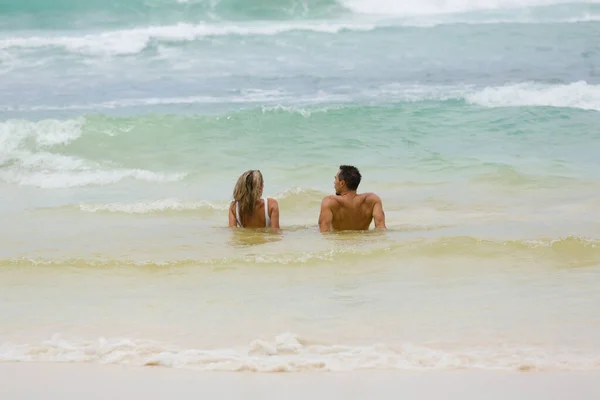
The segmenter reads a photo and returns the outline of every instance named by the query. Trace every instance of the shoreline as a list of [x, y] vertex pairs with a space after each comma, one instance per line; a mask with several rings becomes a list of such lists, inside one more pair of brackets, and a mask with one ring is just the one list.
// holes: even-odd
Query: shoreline
[[599, 372], [561, 372], [439, 371], [414, 372], [381, 370], [377, 371], [274, 373], [252, 373], [202, 372], [164, 368], [85, 364], [0, 363], [0, 399], [47, 399], [49, 394], [64, 399], [84, 399], [129, 398], [133, 396], [147, 400], [169, 398], [198, 398], [198, 395], [213, 395], [217, 398], [284, 399], [305, 399], [309, 397], [354, 399], [377, 398], [461, 399], [466, 400], [483, 398], [487, 400], [504, 399], [596, 399], [600, 397]]

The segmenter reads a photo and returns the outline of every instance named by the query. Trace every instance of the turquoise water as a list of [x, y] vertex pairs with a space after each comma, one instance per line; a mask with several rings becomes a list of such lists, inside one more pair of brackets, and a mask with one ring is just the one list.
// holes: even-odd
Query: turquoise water
[[[557, 1], [429, 1], [423, 2], [343, 0], [219, 0], [39, 1], [0, 4], [0, 270], [0, 292], [5, 293], [0, 312], [0, 361], [91, 361], [142, 364], [161, 357], [160, 365], [236, 370], [340, 370], [360, 368], [422, 368], [594, 369], [598, 367], [597, 279], [600, 272], [600, 168], [600, 3]], [[389, 230], [383, 233], [322, 236], [316, 231], [320, 200], [333, 191], [333, 178], [340, 164], [356, 164], [364, 176], [360, 191], [374, 191], [382, 197]], [[250, 168], [259, 168], [266, 178], [265, 194], [280, 201], [282, 235], [226, 230], [228, 201], [238, 175]], [[165, 359], [160, 346], [148, 348], [146, 339], [177, 346]], [[116, 338], [114, 346], [93, 342], [101, 337]], [[70, 337], [66, 343], [52, 336], [57, 333]], [[248, 343], [254, 359], [245, 358]], [[376, 347], [381, 341], [396, 350]], [[223, 353], [201, 353], [218, 347]]]

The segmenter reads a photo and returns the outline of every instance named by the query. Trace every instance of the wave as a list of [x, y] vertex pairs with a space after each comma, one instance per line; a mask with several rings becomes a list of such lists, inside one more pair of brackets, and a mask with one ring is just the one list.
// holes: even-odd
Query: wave
[[[106, 185], [130, 179], [147, 182], [174, 182], [193, 178], [189, 171], [205, 171], [207, 167], [197, 156], [205, 152], [206, 159], [214, 159], [214, 152], [249, 130], [260, 132], [263, 138], [276, 137], [290, 126], [333, 126], [326, 138], [334, 141], [340, 131], [356, 132], [357, 127], [364, 126], [366, 115], [370, 121], [379, 121], [382, 127], [401, 124], [399, 110], [416, 109], [433, 106], [459, 110], [466, 106], [491, 108], [506, 107], [548, 107], [600, 111], [600, 85], [577, 82], [565, 85], [550, 85], [530, 82], [503, 86], [478, 88], [471, 86], [426, 86], [386, 85], [373, 90], [357, 92], [353, 101], [376, 99], [379, 105], [361, 106], [349, 103], [353, 100], [340, 101], [336, 93], [319, 93], [310, 106], [299, 104], [278, 105], [277, 95], [295, 97], [291, 94], [254, 92], [234, 94], [239, 98], [249, 97], [256, 106], [250, 109], [214, 115], [151, 114], [127, 117], [112, 117], [104, 115], [90, 115], [64, 120], [43, 120], [35, 122], [24, 120], [9, 120], [0, 122], [0, 181], [21, 185], [49, 188], [65, 188], [93, 185]], [[177, 170], [173, 170], [173, 163], [167, 160], [169, 152], [180, 152], [191, 145], [197, 146], [199, 153], [193, 156], [185, 152], [180, 159]], [[197, 204], [179, 205], [172, 203], [141, 206], [150, 209], [202, 208], [207, 205]], [[128, 107], [128, 100], [112, 102], [114, 107]], [[214, 144], [211, 148], [199, 145], [207, 140]], [[145, 151], [140, 154], [138, 146], [143, 144]], [[319, 143], [323, 144], [323, 137], [319, 137]], [[528, 178], [524, 176], [520, 181], [525, 182]], [[552, 117], [548, 112], [543, 118]], [[92, 109], [92, 105], [80, 105]], [[165, 98], [164, 104], [172, 100]]]
[[[203, 171], [208, 166], [199, 164], [198, 157], [183, 155], [178, 164], [181, 169], [175, 170], [165, 154], [195, 145], [210, 158], [215, 156], [208, 147], [198, 145], [208, 139], [218, 149], [250, 129], [261, 133], [262, 137], [277, 136], [290, 126], [333, 126], [327, 138], [334, 140], [339, 131], [356, 131], [356, 126], [364, 126], [365, 116], [386, 126], [401, 124], [398, 110], [417, 109], [434, 105], [441, 108], [456, 109], [467, 106], [491, 108], [520, 107], [548, 107], [600, 111], [600, 86], [581, 81], [563, 85], [555, 85], [530, 82], [495, 87], [451, 86], [387, 85], [371, 90], [357, 91], [352, 98], [341, 100], [339, 93], [318, 93], [311, 99], [303, 99], [311, 106], [295, 103], [281, 104], [294, 97], [293, 93], [250, 91], [233, 94], [239, 101], [247, 97], [255, 107], [244, 110], [214, 115], [151, 114], [128, 117], [112, 117], [104, 115], [90, 115], [64, 120], [43, 120], [35, 122], [24, 120], [9, 120], [0, 122], [0, 180], [8, 183], [46, 188], [65, 188], [92, 185], [106, 185], [130, 179], [148, 182], [175, 182], [191, 178], [190, 171]], [[132, 103], [127, 100], [117, 100], [109, 104], [116, 108], [126, 108]], [[157, 209], [181, 208], [176, 203], [148, 206]], [[350, 102], [369, 102], [373, 98], [379, 105], [360, 106]], [[94, 109], [95, 105], [71, 105], [72, 108]], [[177, 99], [159, 99], [165, 104], [179, 104]], [[144, 144], [146, 152], [140, 154], [136, 145]], [[185, 207], [202, 208], [197, 203]], [[219, 101], [228, 102], [226, 96]]]
[[118, 14], [140, 21], [175, 18], [214, 19], [284, 19], [313, 18], [340, 15], [348, 12], [342, 3], [332, 0], [123, 0], [110, 0], [102, 2], [91, 2], [76, 0], [30, 0], [25, 2], [13, 2], [4, 11], [14, 14], [25, 13], [39, 17], [58, 12], [68, 15], [77, 14], [85, 16], [101, 13], [106, 17], [111, 15], [114, 19]]
[[520, 9], [530, 9], [535, 7], [563, 5], [576, 6], [600, 3], [596, 0], [585, 1], [559, 0], [484, 0], [480, 1], [462, 0], [445, 0], [441, 1], [433, 0], [414, 2], [407, 0], [403, 1], [385, 0], [340, 0], [341, 4], [355, 13], [362, 14], [385, 16], [404, 16], [425, 15], [448, 14], [495, 10]]
[[121, 181], [127, 179], [132, 179], [150, 182], [167, 182], [180, 180], [185, 177], [185, 173], [164, 173], [135, 168], [122, 168], [116, 167], [109, 162], [95, 161], [71, 155], [61, 154], [60, 150], [81, 137], [85, 119], [79, 119], [61, 121], [55, 120], [46, 120], [35, 122], [16, 120], [11, 120], [0, 123], [0, 181], [16, 184], [44, 188], [67, 188], [91, 185], [104, 185]]
[[[361, 110], [373, 110], [373, 106], [362, 107], [348, 104], [355, 101], [376, 100], [382, 104], [398, 102], [416, 103], [421, 102], [458, 102], [490, 108], [518, 107], [527, 106], [565, 108], [600, 111], [600, 85], [578, 81], [566, 84], [552, 84], [536, 82], [527, 82], [513, 83], [500, 86], [478, 87], [474, 85], [454, 86], [440, 86], [393, 84], [383, 85], [375, 89], [357, 90], [352, 93], [320, 92], [313, 95], [303, 95], [275, 90], [260, 90], [246, 91], [225, 97], [216, 97], [200, 96], [152, 98], [122, 99], [99, 103], [58, 106], [54, 105], [40, 105], [28, 107], [0, 107], [0, 110], [11, 112], [18, 111], [89, 110], [100, 110], [159, 105], [165, 106], [174, 105], [245, 103], [259, 105], [261, 114], [274, 115], [298, 114], [304, 117], [310, 117], [317, 114], [338, 113], [347, 112], [352, 115]], [[240, 113], [257, 112], [253, 110]]]
[[[584, 81], [579, 81], [566, 84], [552, 84], [536, 82], [522, 82], [498, 86], [478, 87], [474, 85], [456, 86], [441, 86], [390, 84], [383, 85], [376, 89], [356, 90], [353, 94], [329, 93], [321, 91], [311, 96], [274, 90], [260, 91], [248, 91], [228, 97], [219, 97], [199, 96], [125, 99], [113, 100], [100, 103], [62, 105], [39, 105], [28, 107], [5, 106], [0, 109], [9, 112], [74, 110], [103, 110], [160, 105], [165, 106], [186, 104], [190, 105], [238, 103], [259, 105], [262, 114], [298, 114], [304, 117], [310, 117], [315, 114], [342, 113], [346, 111], [354, 113], [361, 107], [346, 104], [356, 101], [377, 100], [382, 103], [397, 102], [407, 102], [412, 103], [436, 101], [441, 102], [460, 102], [490, 108], [520, 107], [525, 106], [567, 108], [600, 111], [600, 85], [591, 84]], [[362, 109], [372, 109], [372, 106], [366, 106]]]
[[372, 91], [370, 95], [391, 100], [410, 101], [414, 102], [425, 101], [449, 101], [456, 100], [463, 101], [469, 104], [492, 108], [531, 106], [539, 106], [600, 111], [600, 85], [589, 84], [583, 80], [567, 84], [552, 84], [533, 82], [524, 82], [499, 86], [479, 88], [474, 86], [438, 86], [434, 87], [398, 85], [392, 84], [383, 86], [377, 91]]
[[[262, 90], [256, 89], [252, 90], [242, 90], [238, 93], [225, 97], [199, 96], [171, 97], [160, 97], [121, 99], [117, 100], [107, 101], [101, 103], [62, 105], [39, 105], [26, 108], [20, 107], [0, 107], [0, 110], [11, 111], [57, 111], [80, 110], [107, 110], [123, 108], [153, 106], [185, 105], [204, 104], [237, 103], [242, 104], [251, 103], [264, 104], [290, 101], [299, 98], [290, 93], [279, 90]], [[340, 100], [340, 96], [329, 96], [323, 95], [320, 100], [323, 101], [331, 101]], [[305, 98], [307, 102], [315, 99], [313, 98]]]
[[78, 207], [81, 211], [95, 213], [107, 212], [111, 213], [144, 214], [159, 213], [172, 211], [179, 212], [189, 212], [201, 210], [216, 211], [222, 212], [228, 210], [228, 204], [219, 205], [206, 201], [183, 201], [176, 199], [163, 199], [153, 201], [130, 203], [89, 204], [80, 204]]
[[[202, 200], [195, 201], [191, 200], [184, 200], [173, 198], [164, 199], [144, 201], [129, 203], [84, 204], [80, 204], [75, 207], [81, 211], [92, 213], [103, 213], [148, 214], [175, 212], [201, 213], [205, 215], [221, 214], [229, 208], [229, 201], [213, 202]], [[278, 200], [280, 206], [290, 210], [318, 205], [323, 197], [329, 194], [315, 190], [299, 188], [291, 188], [277, 194], [272, 197]]]
[[426, 347], [407, 343], [395, 346], [379, 343], [366, 345], [322, 344], [309, 341], [291, 333], [283, 333], [270, 340], [257, 339], [242, 347], [215, 349], [187, 349], [154, 341], [134, 339], [108, 339], [102, 338], [92, 341], [69, 341], [58, 335], [37, 345], [4, 343], [0, 348], [0, 362], [90, 363], [161, 367], [200, 370], [239, 372], [263, 372], [342, 371], [379, 369], [396, 370], [499, 370], [526, 371], [571, 370], [595, 370], [600, 368], [600, 356], [592, 353], [557, 348], [549, 349], [526, 344], [492, 344], [470, 347], [460, 347], [444, 345]]
[[[404, 17], [393, 26], [399, 27], [434, 28], [439, 26], [456, 25], [539, 25], [562, 24], [571, 24], [595, 22], [600, 21], [600, 6], [592, 11], [566, 11], [562, 13], [558, 11], [549, 15], [542, 14], [538, 15], [529, 11], [506, 15], [506, 13], [493, 13], [483, 16], [477, 13], [457, 14], [436, 14], [420, 16]], [[386, 25], [381, 25], [377, 27], [383, 27]]]
[[[378, 4], [365, 1], [351, 7], [357, 11], [363, 10], [367, 14], [377, 14], [382, 13], [383, 17], [364, 16], [360, 17], [354, 15], [323, 19], [292, 19], [268, 21], [258, 20], [213, 20], [199, 21], [195, 19], [187, 20], [180, 16], [171, 21], [163, 22], [150, 21], [137, 24], [119, 24], [93, 29], [84, 26], [70, 31], [59, 30], [51, 34], [44, 33], [32, 35], [25, 32], [39, 32], [39, 29], [30, 29], [13, 36], [18, 29], [10, 30], [0, 37], [0, 51], [9, 51], [14, 57], [15, 51], [51, 48], [87, 56], [121, 56], [138, 54], [165, 44], [172, 45], [207, 40], [212, 40], [216, 37], [235, 37], [293, 35], [312, 33], [335, 35], [351, 32], [378, 32], [392, 29], [399, 30], [431, 28], [443, 25], [468, 24], [473, 25], [486, 24], [562, 24], [600, 21], [600, 5], [557, 6], [556, 10], [532, 10], [526, 9], [519, 12], [470, 13], [453, 14], [442, 7], [437, 12], [434, 4], [424, 8], [418, 3], [413, 6], [384, 1]], [[472, 1], [462, 7], [444, 6], [459, 11], [469, 11]]]
[[111, 31], [80, 36], [44, 36], [12, 37], [0, 39], [0, 50], [20, 48], [27, 49], [50, 47], [61, 48], [70, 52], [101, 56], [137, 54], [146, 49], [151, 43], [160, 42], [186, 42], [218, 36], [245, 36], [252, 35], [271, 36], [289, 32], [301, 32], [306, 31], [322, 33], [337, 33], [341, 31], [366, 31], [375, 29], [374, 23], [353, 22], [349, 23], [323, 22], [287, 22], [285, 23], [253, 24], [198, 24], [180, 23], [168, 26], [158, 26]]
[[127, 0], [123, 1], [111, 0], [103, 2], [83, 2], [76, 0], [34, 0], [25, 2], [11, 2], [4, 11], [9, 14], [25, 13], [33, 15], [59, 11], [67, 15], [78, 14], [87, 15], [93, 12], [102, 12], [106, 15], [119, 14], [140, 19], [165, 18], [171, 16], [220, 19], [278, 19], [323, 18], [348, 15], [348, 13], [384, 16], [403, 16], [459, 13], [494, 10], [523, 9], [552, 6], [565, 6], [572, 7], [598, 4], [597, 0], [483, 0], [475, 2], [468, 0], [427, 0], [416, 2], [405, 0]]
[[590, 85], [583, 81], [579, 81], [566, 85], [552, 85], [533, 83], [523, 83], [499, 87], [487, 88], [472, 94], [466, 95], [466, 101], [469, 103], [490, 107], [546, 106], [550, 107], [571, 108], [600, 111], [600, 85]]
[[[335, 261], [336, 266], [343, 262], [353, 263], [387, 261], [392, 260], [399, 263], [403, 260], [426, 257], [433, 258], [459, 256], [486, 259], [502, 257], [510, 257], [545, 260], [558, 267], [587, 267], [600, 265], [600, 239], [571, 236], [554, 239], [545, 238], [504, 241], [496, 241], [462, 236], [390, 241], [388, 235], [393, 235], [394, 231], [383, 233], [371, 231], [366, 233], [342, 233], [332, 236], [332, 247], [320, 250], [288, 252], [263, 252], [259, 255], [253, 254], [187, 259], [140, 260], [105, 258], [41, 258], [23, 257], [0, 260], [0, 267], [16, 266], [21, 267], [50, 267], [99, 268], [123, 267], [164, 268], [182, 268], [198, 266], [212, 267], [218, 270], [224, 267], [248, 267], [253, 265], [290, 266], [308, 266]], [[251, 240], [259, 235], [270, 235], [269, 233], [249, 232], [240, 237], [240, 243], [245, 239]]]
[[499, 86], [479, 88], [474, 86], [437, 86], [433, 87], [400, 85], [392, 84], [383, 86], [378, 91], [374, 91], [368, 94], [389, 100], [418, 102], [423, 101], [463, 101], [468, 104], [492, 108], [536, 106], [579, 109], [600, 111], [600, 85], [589, 84], [583, 80], [567, 84], [552, 84], [533, 82], [524, 82]]

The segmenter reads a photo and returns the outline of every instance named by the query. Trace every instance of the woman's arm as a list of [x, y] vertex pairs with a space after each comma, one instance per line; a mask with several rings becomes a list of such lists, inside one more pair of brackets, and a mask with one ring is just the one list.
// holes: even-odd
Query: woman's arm
[[277, 200], [273, 199], [269, 198], [271, 199], [268, 199], [269, 211], [271, 223], [271, 228], [274, 229], [280, 229], [279, 206]]
[[229, 227], [235, 227], [237, 226], [237, 222], [235, 212], [235, 206], [234, 208], [235, 202], [233, 202], [230, 204], [229, 211]]

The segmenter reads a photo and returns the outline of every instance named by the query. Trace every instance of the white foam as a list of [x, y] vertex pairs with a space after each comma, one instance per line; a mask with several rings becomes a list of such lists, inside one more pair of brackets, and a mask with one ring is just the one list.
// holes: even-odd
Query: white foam
[[[30, 154], [28, 151], [22, 149], [22, 145], [31, 138], [38, 147], [47, 147], [62, 144], [66, 144], [78, 138], [81, 134], [82, 119], [76, 119], [66, 121], [48, 120], [36, 122], [9, 120], [0, 124], [0, 164], [8, 162], [11, 157], [18, 156], [24, 156]], [[44, 154], [38, 154], [39, 161], [43, 162]], [[35, 162], [33, 159], [28, 161]]]
[[442, 25], [462, 24], [469, 25], [487, 25], [510, 24], [558, 24], [588, 22], [593, 22], [600, 21], [600, 14], [583, 13], [569, 17], [538, 17], [534, 18], [527, 15], [518, 15], [502, 18], [493, 18], [477, 16], [451, 15], [440, 15], [408, 17], [399, 22], [403, 26], [411, 27], [430, 28]]
[[217, 205], [207, 201], [183, 201], [171, 198], [172, 199], [165, 199], [145, 202], [127, 203], [91, 204], [79, 204], [80, 211], [89, 212], [107, 212], [137, 214], [143, 214], [170, 211], [190, 211], [207, 209], [209, 210], [224, 211], [228, 209], [228, 204]]
[[[165, 43], [192, 41], [219, 36], [271, 36], [294, 31], [336, 34], [343, 31], [369, 31], [386, 26], [435, 26], [441, 24], [464, 23], [483, 24], [512, 22], [531, 23], [557, 22], [568, 23], [600, 20], [600, 15], [587, 12], [553, 18], [548, 18], [543, 16], [530, 18], [528, 14], [511, 16], [503, 19], [481, 17], [484, 19], [459, 16], [455, 19], [409, 19], [413, 17], [444, 16], [452, 14], [486, 10], [499, 10], [570, 3], [570, 0], [484, 0], [475, 2], [471, 0], [429, 0], [425, 1], [365, 0], [339, 0], [343, 6], [362, 17], [344, 21], [291, 21], [251, 23], [181, 23], [170, 25], [145, 27], [99, 32], [93, 32], [83, 35], [12, 36], [0, 39], [0, 61], [12, 55], [3, 55], [2, 50], [42, 48], [48, 47], [61, 48], [70, 52], [100, 56], [128, 55], [141, 53], [153, 41]], [[575, 3], [600, 3], [600, 0], [583, 0]], [[398, 20], [397, 17], [407, 17], [407, 20]], [[0, 68], [0, 74], [4, 70], [9, 68]]]
[[69, 188], [96, 185], [106, 185], [116, 183], [128, 178], [148, 182], [171, 182], [178, 181], [184, 178], [186, 174], [172, 174], [156, 173], [149, 171], [137, 169], [119, 169], [115, 170], [93, 171], [88, 170], [84, 171], [58, 172], [54, 171], [46, 172], [30, 172], [26, 173], [18, 172], [0, 172], [0, 179], [10, 183], [47, 189]]
[[490, 87], [479, 88], [474, 85], [458, 86], [428, 86], [393, 84], [384, 85], [376, 90], [367, 91], [363, 93], [364, 96], [395, 101], [434, 101], [463, 100], [469, 103], [492, 108], [499, 107], [542, 106], [571, 108], [589, 110], [600, 110], [600, 85], [587, 84], [584, 80], [567, 84], [548, 84], [529, 82]]
[[408, 16], [461, 13], [486, 10], [498, 10], [575, 3], [579, 4], [586, 3], [596, 4], [600, 2], [597, 0], [582, 0], [578, 1], [570, 0], [480, 0], [476, 1], [470, 0], [424, 0], [420, 1], [402, 0], [338, 0], [341, 4], [355, 13], [362, 14], [385, 16]]
[[305, 196], [309, 196], [321, 198], [327, 194], [314, 189], [305, 188], [299, 187], [295, 187], [286, 189], [274, 196], [275, 199], [281, 200], [293, 197], [305, 195]]
[[[326, 113], [333, 110], [338, 110], [342, 108], [341, 106], [331, 106], [311, 109], [307, 108], [301, 108], [281, 105], [281, 104], [271, 106], [265, 106], [261, 107], [261, 111], [265, 114], [272, 112], [282, 112], [295, 113], [307, 118], [314, 114], [319, 113]], [[320, 95], [320, 102], [330, 100], [342, 101], [346, 99], [339, 96], [330, 96], [332, 95], [324, 96]]]
[[[84, 204], [79, 204], [78, 207], [81, 211], [93, 213], [100, 212], [125, 213], [134, 214], [142, 214], [175, 211], [179, 212], [203, 210], [222, 211], [228, 210], [229, 206], [229, 201], [224, 201], [216, 203], [203, 200], [190, 201], [173, 198], [165, 198], [167, 199], [152, 200], [129, 203]], [[308, 196], [319, 200], [326, 194], [315, 190], [296, 187], [295, 188], [287, 189], [273, 196], [276, 199], [283, 200], [299, 196]]]
[[306, 95], [302, 96], [279, 90], [245, 90], [238, 94], [220, 97], [204, 96], [165, 97], [137, 98], [128, 98], [97, 103], [61, 105], [36, 105], [28, 107], [10, 106], [0, 106], [0, 111], [12, 112], [17, 111], [48, 111], [71, 110], [92, 110], [113, 109], [133, 107], [140, 107], [158, 105], [205, 104], [220, 104], [227, 103], [250, 104], [254, 103], [261, 104], [263, 113], [267, 113], [271, 111], [283, 111], [296, 112], [306, 117], [316, 112], [323, 112], [340, 107], [329, 107], [317, 110], [300, 109], [282, 105], [281, 103], [308, 104], [334, 102], [346, 102], [352, 99], [347, 96], [320, 92], [316, 95]]
[[[252, 103], [261, 104], [262, 113], [277, 112], [285, 112], [296, 113], [307, 118], [316, 113], [323, 113], [344, 108], [340, 105], [355, 100], [374, 99], [386, 101], [407, 101], [411, 102], [461, 100], [469, 103], [491, 108], [499, 107], [537, 106], [560, 107], [600, 111], [600, 85], [588, 84], [585, 80], [568, 84], [549, 84], [526, 82], [481, 88], [474, 85], [454, 86], [427, 86], [421, 85], [387, 84], [374, 89], [360, 91], [356, 90], [353, 96], [322, 92], [312, 95], [297, 96], [293, 93], [279, 91], [249, 92], [221, 98], [202, 96], [126, 99], [114, 100], [101, 103], [64, 105], [65, 106], [39, 105], [26, 108], [0, 107], [4, 111], [75, 110], [86, 110], [111, 109], [157, 105], [239, 103]], [[48, 135], [44, 135], [37, 141], [52, 140]], [[327, 104], [318, 108], [310, 107], [308, 105]], [[2, 135], [0, 131], [0, 144], [2, 144]], [[0, 164], [3, 158], [0, 152]], [[61, 140], [60, 133], [57, 140]], [[31, 124], [34, 129], [39, 129]]]
[[245, 347], [210, 350], [184, 349], [152, 341], [124, 339], [120, 340], [108, 340], [103, 338], [93, 341], [69, 342], [58, 335], [38, 345], [19, 345], [4, 343], [0, 348], [0, 362], [64, 362], [156, 366], [197, 370], [253, 372], [345, 371], [371, 369], [414, 370], [449, 370], [462, 369], [507, 370], [588, 370], [600, 368], [600, 359], [597, 355], [528, 346], [491, 345], [483, 347], [443, 349], [406, 344], [398, 346], [376, 344], [360, 346], [311, 344], [294, 334], [285, 333], [275, 337], [273, 341], [255, 340]]
[[18, 63], [15, 56], [10, 54], [7, 50], [2, 50], [0, 53], [0, 75], [6, 74], [12, 72], [17, 67]]
[[55, 153], [51, 151], [54, 147], [67, 145], [81, 136], [84, 119], [78, 119], [61, 121], [55, 120], [46, 120], [35, 122], [16, 120], [11, 120], [0, 123], [0, 180], [10, 183], [45, 188], [66, 188], [91, 185], [104, 185], [117, 182], [129, 178], [145, 181], [155, 182], [174, 181], [182, 179], [185, 175], [181, 173], [166, 174], [139, 169], [105, 167], [100, 163], [82, 158]]
[[579, 81], [566, 85], [554, 85], [531, 83], [523, 83], [498, 87], [490, 87], [465, 96], [466, 102], [487, 107], [543, 106], [558, 107], [600, 111], [600, 85], [592, 85], [583, 81]]
[[119, 55], [136, 54], [145, 49], [151, 40], [167, 42], [193, 41], [205, 37], [224, 36], [273, 35], [294, 31], [308, 31], [326, 33], [335, 33], [345, 30], [355, 30], [360, 31], [371, 30], [375, 28], [375, 24], [358, 22], [352, 23], [309, 22], [283, 22], [281, 23], [245, 24], [221, 24], [217, 25], [205, 24], [186, 24], [182, 23], [174, 25], [148, 27], [89, 34], [82, 36], [50, 36], [12, 37], [0, 39], [0, 49], [23, 48], [58, 47], [74, 52], [95, 55]]

